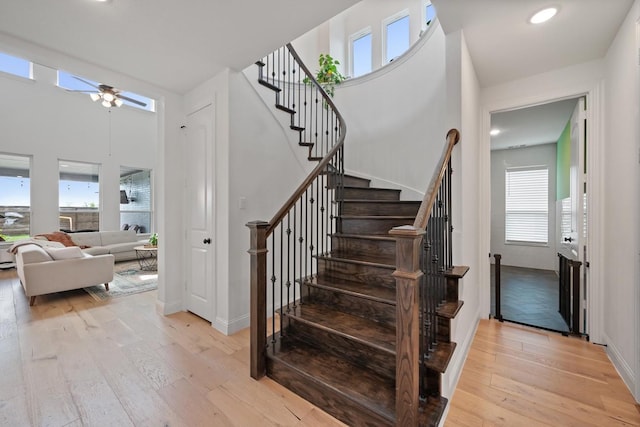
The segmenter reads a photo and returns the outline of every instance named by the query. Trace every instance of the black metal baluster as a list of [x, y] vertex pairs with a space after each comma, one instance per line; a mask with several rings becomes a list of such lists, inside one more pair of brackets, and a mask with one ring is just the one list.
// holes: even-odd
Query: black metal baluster
[[286, 336], [286, 332], [283, 326], [284, 308], [284, 281], [283, 262], [282, 258], [283, 250], [283, 244], [284, 240], [283, 235], [284, 231], [282, 221], [279, 225], [280, 235], [280, 247], [279, 251], [280, 259], [280, 310], [281, 336]]
[[296, 270], [296, 248], [297, 226], [297, 202], [293, 207], [293, 240], [292, 238], [293, 244], [293, 255], [291, 259], [292, 263], [292, 267], [293, 273], [292, 272], [293, 280], [293, 305], [294, 309], [297, 305], [296, 298], [296, 279], [297, 281]]
[[276, 250], [275, 252], [275, 236], [271, 235], [271, 244], [272, 248], [270, 256], [271, 256], [271, 274], [272, 296], [272, 342], [276, 342], [276, 282], [277, 278], [275, 274], [276, 270], [275, 259]]
[[287, 215], [287, 227], [286, 231], [287, 239], [286, 249], [287, 249], [286, 263], [287, 279], [286, 283], [287, 293], [287, 312], [290, 312], [291, 294], [290, 289], [291, 285], [290, 270], [290, 249], [291, 243], [290, 238], [291, 234], [290, 215], [290, 211]]
[[310, 190], [311, 190], [309, 202], [310, 210], [310, 221], [309, 225], [310, 245], [309, 247], [310, 251], [310, 275], [313, 276], [314, 274], [314, 270], [313, 266], [314, 260], [313, 255], [314, 257], [314, 237], [313, 233], [314, 215], [314, 209], [313, 211], [315, 200], [314, 201], [313, 182], [310, 186]]

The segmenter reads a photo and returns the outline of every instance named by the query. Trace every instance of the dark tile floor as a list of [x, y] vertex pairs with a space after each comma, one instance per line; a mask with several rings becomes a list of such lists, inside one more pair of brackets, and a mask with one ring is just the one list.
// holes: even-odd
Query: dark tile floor
[[[501, 266], [501, 313], [504, 319], [562, 332], [569, 332], [568, 327], [559, 313], [558, 278], [557, 274], [553, 271], [507, 266]], [[495, 316], [495, 278], [494, 265], [491, 265], [491, 313]]]

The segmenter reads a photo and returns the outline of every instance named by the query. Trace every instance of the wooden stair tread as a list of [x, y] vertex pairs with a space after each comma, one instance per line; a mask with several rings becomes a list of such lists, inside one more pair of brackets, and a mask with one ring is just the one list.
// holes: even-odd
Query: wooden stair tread
[[396, 292], [395, 289], [378, 285], [332, 277], [327, 275], [318, 275], [312, 277], [303, 279], [301, 282], [309, 286], [316, 287], [368, 299], [392, 305], [395, 305]]
[[281, 88], [264, 80], [260, 79], [258, 81], [259, 84], [268, 88], [278, 93], [281, 92]]
[[[339, 393], [363, 407], [381, 416], [394, 425], [395, 401], [395, 384], [390, 380], [378, 375], [370, 370], [362, 368], [343, 359], [332, 355], [293, 339], [278, 339], [275, 351], [267, 350], [267, 357], [275, 359], [307, 378], [309, 382], [320, 383], [335, 392]], [[353, 379], [346, 382], [345, 379]]]
[[290, 311], [283, 310], [283, 316], [288, 316], [297, 320], [332, 333], [337, 334], [350, 339], [391, 354], [395, 354], [395, 345], [396, 333], [395, 329], [361, 317], [356, 316], [343, 312], [334, 310], [327, 306], [321, 304], [307, 303], [303, 303], [298, 305]]
[[321, 259], [329, 261], [334, 261], [351, 263], [376, 267], [387, 268], [391, 270], [395, 270], [395, 264], [389, 264], [387, 257], [372, 255], [364, 255], [349, 253], [333, 252], [333, 253], [322, 255], [314, 255], [317, 259]]
[[382, 241], [395, 241], [395, 238], [388, 235], [372, 234], [361, 234], [339, 233], [335, 233], [330, 236], [333, 237], [341, 238], [358, 239], [377, 240]]
[[446, 302], [436, 309], [436, 314], [441, 317], [451, 319], [455, 318], [457, 314], [462, 307], [464, 302], [460, 300], [453, 302]]
[[447, 405], [448, 401], [447, 399], [441, 396], [434, 397], [430, 397], [424, 402], [420, 402], [418, 414], [418, 425], [421, 427], [434, 426], [438, 426]]
[[287, 113], [292, 114], [296, 114], [296, 111], [290, 108], [280, 104], [275, 104], [275, 108]]
[[[346, 202], [361, 203], [384, 204], [411, 204], [420, 205], [421, 203], [420, 201], [400, 200], [385, 200], [363, 199], [343, 199], [340, 201]], [[350, 187], [353, 188], [355, 187]]]
[[338, 218], [345, 219], [351, 219], [374, 220], [382, 220], [386, 219], [393, 220], [400, 220], [404, 219], [409, 220], [414, 220], [416, 216], [400, 215], [346, 215], [342, 215]]
[[345, 186], [342, 188], [349, 189], [353, 189], [369, 191], [375, 192], [376, 191], [395, 192], [400, 194], [401, 190], [388, 188], [370, 187], [365, 187], [349, 186]]
[[445, 276], [449, 278], [457, 278], [459, 279], [464, 277], [469, 270], [471, 268], [467, 266], [455, 266], [445, 272]]
[[452, 342], [445, 342], [439, 341], [435, 347], [434, 351], [430, 352], [430, 357], [424, 361], [424, 365], [428, 368], [440, 373], [444, 373], [450, 361], [456, 346], [456, 343]]

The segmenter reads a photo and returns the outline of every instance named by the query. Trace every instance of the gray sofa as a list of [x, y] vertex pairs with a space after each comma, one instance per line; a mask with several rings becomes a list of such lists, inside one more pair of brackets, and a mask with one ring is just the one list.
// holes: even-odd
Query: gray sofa
[[[119, 231], [110, 231], [88, 232], [69, 233], [67, 237], [70, 237], [74, 244], [80, 246], [85, 254], [96, 255], [110, 254], [114, 256], [116, 262], [136, 259], [136, 253], [134, 247], [143, 245], [148, 243], [148, 237], [143, 237], [132, 230], [123, 230]], [[36, 238], [46, 238], [41, 235]]]

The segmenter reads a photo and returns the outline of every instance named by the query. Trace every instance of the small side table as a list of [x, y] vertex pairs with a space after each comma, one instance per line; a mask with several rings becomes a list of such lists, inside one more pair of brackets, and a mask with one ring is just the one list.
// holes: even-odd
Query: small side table
[[140, 266], [140, 269], [146, 271], [157, 271], [157, 247], [149, 246], [137, 246], [133, 248], [136, 252], [136, 256]]

